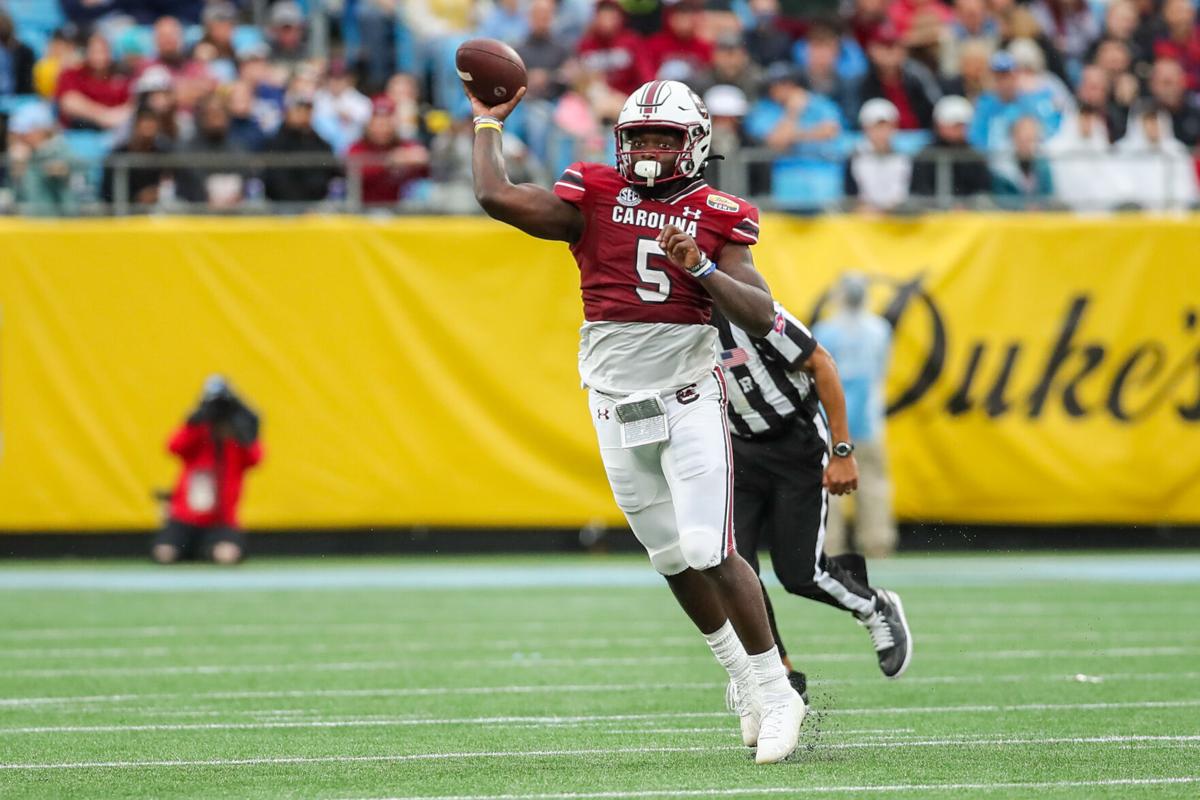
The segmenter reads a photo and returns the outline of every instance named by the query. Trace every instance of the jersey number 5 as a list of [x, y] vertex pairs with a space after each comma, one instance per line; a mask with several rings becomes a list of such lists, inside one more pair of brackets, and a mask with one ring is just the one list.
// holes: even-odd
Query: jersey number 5
[[655, 239], [642, 238], [637, 241], [636, 268], [641, 284], [635, 289], [642, 302], [658, 304], [667, 302], [672, 286], [671, 280], [666, 270], [669, 261]]

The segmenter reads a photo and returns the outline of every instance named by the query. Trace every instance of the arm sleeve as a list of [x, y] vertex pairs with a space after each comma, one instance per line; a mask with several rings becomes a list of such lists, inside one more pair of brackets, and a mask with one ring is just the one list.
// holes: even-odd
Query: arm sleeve
[[250, 468], [255, 466], [261, 462], [263, 457], [263, 449], [261, 443], [257, 440], [248, 446], [241, 446], [243, 464], [245, 468]]
[[759, 341], [761, 351], [777, 357], [793, 370], [800, 368], [816, 349], [817, 342], [812, 333], [807, 327], [778, 303], [775, 303], [775, 323], [771, 331]]
[[584, 178], [584, 165], [580, 162], [575, 162], [566, 168], [555, 183], [553, 187], [554, 194], [562, 200], [583, 210], [586, 193]]
[[205, 434], [203, 426], [199, 424], [188, 423], [178, 429], [170, 439], [167, 446], [169, 451], [181, 457], [186, 458], [194, 451], [203, 439]]

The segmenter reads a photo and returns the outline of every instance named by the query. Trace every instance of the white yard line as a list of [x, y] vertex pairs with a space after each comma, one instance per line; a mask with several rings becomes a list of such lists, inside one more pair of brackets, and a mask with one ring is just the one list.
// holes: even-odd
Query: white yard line
[[[165, 657], [201, 653], [301, 652], [306, 653], [342, 652], [347, 651], [444, 652], [451, 650], [487, 651], [491, 650], [534, 651], [541, 649], [604, 649], [616, 647], [632, 649], [703, 649], [701, 639], [696, 636], [643, 637], [563, 637], [447, 642], [370, 638], [343, 643], [229, 642], [217, 644], [160, 645], [136, 647], [33, 647], [0, 649], [0, 659]], [[1123, 631], [1106, 634], [1087, 632], [1066, 632], [1054, 635], [1055, 641], [1114, 644], [1145, 642], [1166, 644], [1200, 639], [1200, 633], [1179, 631]], [[1028, 641], [1028, 630], [999, 633], [959, 634], [921, 633], [921, 645], [991, 643], [1002, 640]], [[796, 640], [802, 652], [817, 646], [841, 646], [857, 649], [868, 641], [858, 630], [849, 630], [844, 634], [803, 635]], [[398, 635], [403, 632], [398, 628], [381, 626], [381, 630], [391, 630]]]
[[[275, 756], [235, 759], [196, 759], [30, 763], [0, 763], [0, 770], [39, 770], [110, 769], [160, 767], [248, 766], [265, 765], [333, 763], [436, 761], [444, 760], [497, 758], [538, 758], [657, 753], [704, 753], [736, 750], [745, 752], [747, 748], [737, 745], [706, 747], [636, 747], [517, 751], [489, 751], [358, 756]], [[1059, 737], [1034, 737], [980, 740], [963, 738], [881, 742], [841, 743], [820, 745], [821, 749], [888, 747], [993, 747], [1059, 744], [1123, 744], [1157, 742], [1170, 743], [1200, 741], [1200, 736], [1166, 736], [1133, 735], [1127, 736]]]
[[[309, 622], [220, 624], [202, 623], [183, 625], [55, 627], [0, 630], [0, 640], [36, 641], [43, 640], [114, 639], [213, 636], [225, 637], [279, 635], [311, 636], [314, 632], [377, 633], [389, 631], [411, 635], [415, 631], [482, 628], [493, 629], [502, 622], [506, 630], [553, 631], [564, 629], [576, 634], [585, 619], [581, 616], [549, 620], [482, 619], [477, 613], [470, 618], [401, 620], [374, 622], [314, 621]], [[1040, 624], [1048, 628], [1060, 626], [1062, 617], [1102, 617], [1108, 612], [1145, 608], [1148, 612], [1179, 613], [1192, 605], [1155, 601], [1139, 602], [1134, 598], [1128, 602], [998, 603], [971, 603], [962, 608], [939, 606], [938, 617], [940, 622], [960, 616], [975, 619], [982, 615], [995, 615], [1000, 618], [994, 624], [1014, 620], [1014, 630], [1001, 632], [1017, 635], [1030, 626]], [[613, 639], [619, 641], [622, 633], [674, 631], [686, 630], [678, 617], [671, 616], [660, 619], [640, 619], [585, 620], [590, 630], [613, 630]]]
[[0, 770], [112, 769], [157, 767], [236, 766], [375, 762], [400, 762], [459, 759], [566, 757], [594, 755], [617, 755], [624, 754], [710, 752], [747, 749], [742, 745], [729, 746], [596, 748], [569, 750], [495, 751], [354, 756], [337, 755], [321, 756], [278, 756], [235, 759], [103, 761], [25, 764], [0, 763]]
[[629, 684], [591, 684], [511, 685], [484, 687], [419, 687], [364, 689], [263, 690], [259, 691], [216, 691], [193, 693], [161, 693], [22, 698], [0, 698], [0, 707], [10, 707], [117, 702], [147, 698], [161, 699], [174, 698], [234, 700], [245, 699], [273, 699], [319, 697], [410, 697], [419, 696], [470, 695], [605, 692], [626, 692], [676, 690], [708, 690], [725, 687], [724, 683]]
[[[40, 678], [172, 675], [208, 675], [313, 672], [332, 672], [412, 669], [416, 667], [434, 667], [441, 669], [452, 666], [461, 668], [506, 667], [538, 668], [542, 667], [633, 666], [641, 667], [650, 664], [676, 664], [694, 661], [697, 656], [648, 656], [644, 657], [610, 657], [550, 658], [528, 657], [505, 659], [468, 659], [444, 662], [384, 660], [374, 661], [349, 661], [306, 663], [181, 665], [145, 667], [95, 667], [5, 670], [0, 677]], [[844, 655], [837, 659], [859, 659], [854, 656]]]
[[[104, 695], [78, 695], [0, 698], [0, 708], [102, 704], [155, 699], [218, 699], [223, 700], [325, 697], [391, 697], [512, 694], [663, 691], [705, 691], [724, 688], [724, 682], [678, 683], [505, 685], [485, 687], [396, 687], [353, 689], [317, 689], [238, 691], [213, 691], [193, 693], [127, 693]], [[953, 675], [943, 676], [906, 676], [902, 681], [903, 685], [920, 684], [969, 684], [999, 682], [1030, 682], [1071, 683], [1075, 676], [1059, 673], [1041, 675], [1017, 674], [974, 676]], [[1099, 673], [1095, 676], [1107, 681], [1180, 681], [1200, 679], [1200, 671], [1182, 672], [1141, 672]], [[861, 679], [815, 679], [810, 682], [813, 687], [873, 684], [879, 683], [879, 677]]]
[[[414, 717], [366, 717], [326, 720], [270, 720], [251, 722], [178, 723], [81, 726], [33, 726], [0, 728], [0, 735], [127, 732], [152, 731], [266, 730], [271, 729], [472, 725], [502, 728], [530, 726], [575, 726], [601, 723], [706, 718], [733, 718], [726, 712], [664, 712], [641, 714], [549, 716], [487, 716], [440, 718]], [[1057, 704], [1035, 703], [1011, 705], [963, 705], [829, 709], [821, 709], [822, 713], [837, 716], [857, 716], [923, 714], [1038, 712], [1045, 711], [1093, 711], [1098, 710], [1192, 708], [1200, 707], [1200, 699], [1164, 701], [1136, 701], [1105, 703], [1071, 703]]]
[[805, 786], [648, 790], [626, 791], [586, 792], [437, 796], [416, 796], [377, 798], [371, 800], [621, 800], [628, 798], [686, 797], [722, 797], [771, 794], [789, 796], [807, 794], [840, 794], [922, 792], [945, 792], [1027, 790], [1070, 788], [1099, 788], [1103, 787], [1185, 785], [1200, 783], [1200, 776], [1154, 777], [1038, 782], [948, 783], [822, 786]]
[[[612, 667], [644, 667], [650, 664], [683, 664], [703, 659], [705, 655], [698, 650], [693, 656], [541, 657], [536, 654], [518, 654], [506, 659], [465, 659], [439, 662], [435, 665], [426, 660], [388, 660], [258, 664], [249, 663], [136, 667], [84, 667], [4, 670], [0, 678], [120, 677], [162, 675], [208, 675], [399, 670], [435, 666], [440, 669], [451, 667], [477, 669], [481, 668]], [[1086, 648], [1050, 650], [980, 650], [968, 653], [926, 653], [923, 660], [994, 660], [998, 659], [1029, 660], [1052, 658], [1143, 658], [1200, 654], [1200, 647], [1173, 647], [1127, 647], [1094, 649]], [[807, 654], [800, 657], [804, 663], [835, 663], [860, 661], [864, 655], [856, 653]]]

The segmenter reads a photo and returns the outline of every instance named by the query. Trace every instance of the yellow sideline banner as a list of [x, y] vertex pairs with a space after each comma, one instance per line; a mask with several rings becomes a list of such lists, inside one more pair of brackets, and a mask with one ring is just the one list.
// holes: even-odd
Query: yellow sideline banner
[[[152, 527], [158, 520], [152, 490], [170, 486], [177, 472], [164, 441], [193, 405], [205, 375], [220, 371], [262, 412], [266, 461], [248, 480], [243, 522], [257, 528], [395, 525], [550, 526], [622, 521], [607, 488], [574, 364], [580, 312], [577, 272], [564, 245], [537, 241], [486, 219], [429, 218], [396, 220], [300, 218], [296, 219], [153, 219], [55, 222], [7, 220], [0, 230], [0, 530]], [[1200, 219], [949, 215], [910, 221], [765, 217], [756, 259], [778, 298], [804, 319], [829, 312], [825, 298], [842, 270], [852, 267], [871, 276], [871, 304], [897, 323], [888, 436], [898, 514], [907, 519], [973, 522], [1200, 523]]]

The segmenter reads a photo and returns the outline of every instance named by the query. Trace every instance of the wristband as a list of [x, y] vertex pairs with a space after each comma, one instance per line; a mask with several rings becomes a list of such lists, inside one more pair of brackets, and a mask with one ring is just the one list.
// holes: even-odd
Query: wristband
[[702, 253], [700, 260], [695, 266], [686, 269], [690, 274], [697, 279], [701, 279], [706, 277], [717, 270], [717, 264], [706, 255]]
[[483, 129], [493, 129], [499, 132], [503, 132], [503, 122], [493, 117], [480, 115], [474, 118], [474, 130], [476, 134]]

